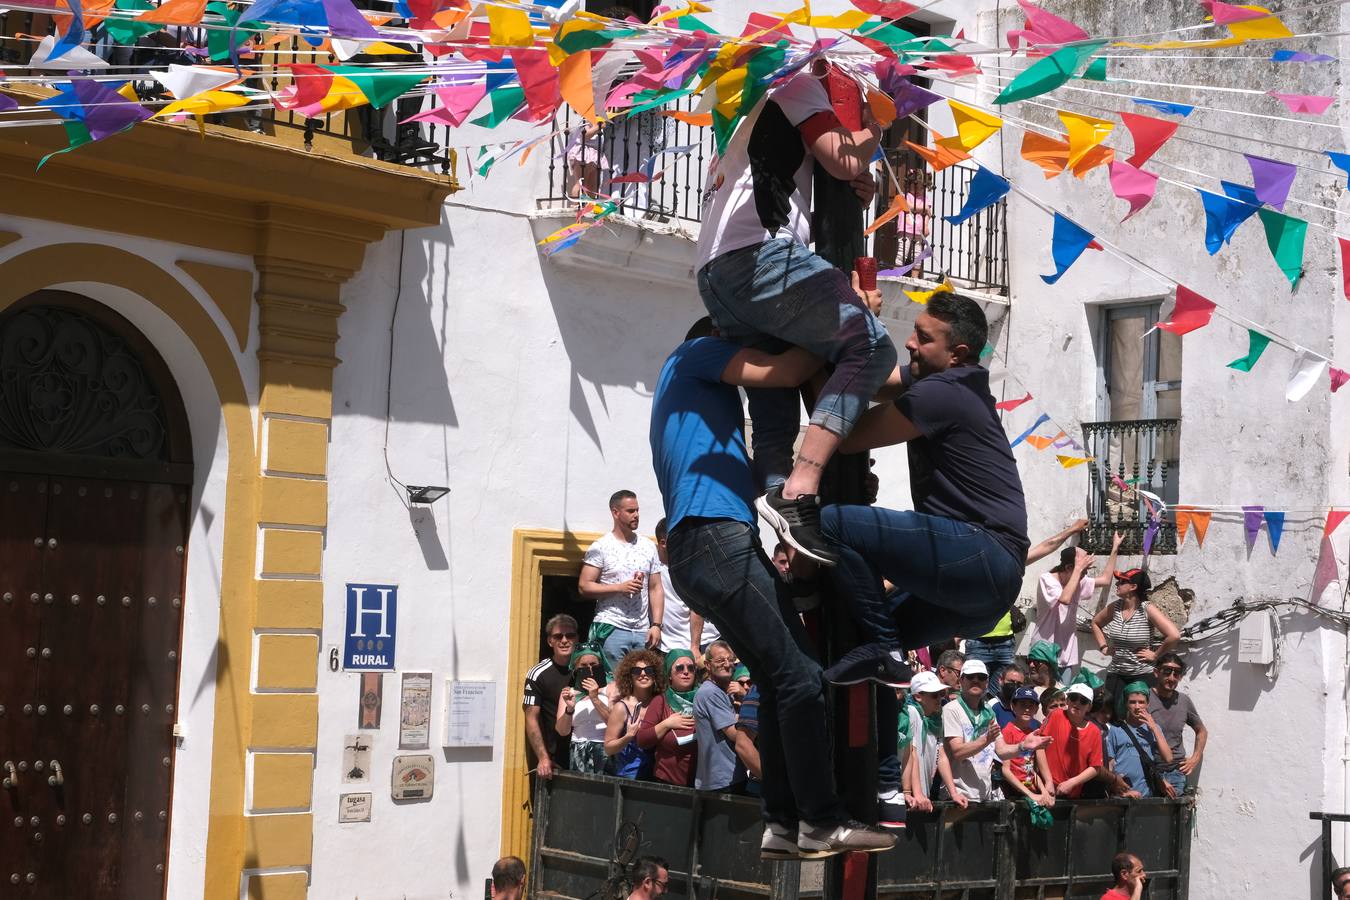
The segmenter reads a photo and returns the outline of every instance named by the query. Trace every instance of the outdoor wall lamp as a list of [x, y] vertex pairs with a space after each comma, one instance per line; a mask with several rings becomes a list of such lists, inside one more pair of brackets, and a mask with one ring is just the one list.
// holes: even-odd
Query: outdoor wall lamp
[[405, 485], [409, 502], [417, 504], [432, 504], [446, 495], [450, 492], [450, 488], [442, 486], [425, 486]]

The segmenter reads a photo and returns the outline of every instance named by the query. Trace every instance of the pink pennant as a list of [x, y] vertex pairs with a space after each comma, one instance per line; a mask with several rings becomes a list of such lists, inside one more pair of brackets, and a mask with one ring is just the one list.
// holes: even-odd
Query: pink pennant
[[[1011, 30], [1006, 34], [1009, 44], [1013, 50], [1018, 49], [1019, 39], [1023, 41], [1030, 47], [1038, 44], [1057, 45], [1089, 39], [1089, 34], [1077, 25], [1044, 10], [1028, 0], [1017, 0], [1026, 17], [1025, 28], [1018, 30]], [[1028, 55], [1044, 55], [1044, 53], [1028, 51]]]
[[442, 106], [415, 114], [403, 122], [431, 121], [455, 127], [459, 126], [486, 94], [486, 84], [482, 82], [476, 84], [437, 88], [434, 92], [441, 102]]
[[1328, 539], [1346, 517], [1350, 515], [1350, 510], [1339, 510], [1333, 509], [1328, 512], [1327, 520], [1324, 526], [1323, 537]]
[[1210, 321], [1216, 304], [1182, 285], [1178, 285], [1175, 307], [1168, 321], [1159, 323], [1157, 327], [1180, 336], [1206, 326]]
[[1350, 298], [1350, 240], [1338, 236], [1337, 238], [1341, 254], [1343, 288], [1343, 292], [1348, 301]]
[[1143, 208], [1154, 198], [1158, 176], [1142, 170], [1127, 162], [1111, 161], [1109, 169], [1112, 189], [1116, 196], [1130, 203], [1130, 210], [1121, 222], [1126, 221]]
[[1334, 393], [1350, 380], [1350, 374], [1344, 370], [1334, 367], [1329, 367], [1329, 371], [1331, 382], [1331, 391]]
[[642, 172], [633, 172], [611, 178], [611, 184], [644, 183], [650, 183], [659, 180], [663, 177], [664, 172], [658, 172], [654, 177]]
[[1136, 167], [1142, 166], [1177, 130], [1180, 123], [1128, 112], [1120, 112], [1121, 118], [1133, 136], [1135, 152], [1128, 161], [1129, 165]]
[[1232, 23], [1267, 17], [1271, 13], [1246, 8], [1218, 0], [1201, 0], [1203, 6], [1208, 10], [1216, 24], [1225, 25]]
[[1009, 411], [1014, 410], [1021, 405], [1033, 399], [1032, 395], [1029, 391], [1025, 396], [1020, 398], [1002, 401], [995, 404], [995, 410]]
[[1339, 572], [1333, 544], [1330, 538], [1324, 536], [1320, 542], [1320, 548], [1318, 560], [1315, 568], [1310, 598], [1314, 604], [1320, 604], [1322, 595], [1326, 588], [1334, 584], [1339, 584]]
[[1267, 94], [1280, 100], [1288, 107], [1291, 112], [1300, 113], [1307, 113], [1319, 115], [1325, 112], [1335, 99], [1331, 96], [1291, 94], [1271, 91]]
[[525, 92], [526, 108], [530, 113], [526, 121], [536, 122], [551, 117], [561, 103], [559, 71], [550, 61], [547, 50], [514, 48], [510, 51], [512, 60], [515, 65], [521, 86]]

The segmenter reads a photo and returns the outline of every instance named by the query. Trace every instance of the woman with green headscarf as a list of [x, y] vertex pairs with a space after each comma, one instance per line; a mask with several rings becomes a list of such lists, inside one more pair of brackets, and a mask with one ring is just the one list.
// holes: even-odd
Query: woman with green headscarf
[[614, 690], [613, 684], [607, 684], [607, 674], [602, 650], [594, 644], [583, 644], [574, 651], [568, 664], [572, 681], [560, 694], [555, 729], [561, 737], [570, 737], [570, 770], [594, 774], [604, 774], [607, 760], [604, 748], [604, 737]]
[[684, 786], [693, 785], [697, 757], [693, 713], [697, 668], [692, 651], [685, 649], [673, 649], [667, 653], [664, 665], [668, 687], [663, 694], [653, 699], [645, 714], [637, 735], [638, 746], [654, 751], [654, 778], [659, 781]]

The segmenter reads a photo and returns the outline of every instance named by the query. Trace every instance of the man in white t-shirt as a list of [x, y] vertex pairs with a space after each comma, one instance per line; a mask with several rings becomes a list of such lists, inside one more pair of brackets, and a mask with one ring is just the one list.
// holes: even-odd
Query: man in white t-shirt
[[862, 128], [854, 132], [841, 123], [826, 86], [827, 79], [861, 99], [857, 86], [820, 59], [770, 89], [766, 97], [742, 123], [710, 170], [698, 250], [698, 284], [702, 299], [723, 337], [756, 349], [779, 353], [789, 344], [799, 346], [832, 364], [833, 369], [820, 391], [795, 463], [792, 448], [798, 433], [799, 398], [796, 388], [749, 389], [754, 462], [768, 492], [757, 501], [758, 509], [784, 542], [820, 564], [835, 565], [838, 553], [820, 536], [818, 490], [823, 468], [897, 364], [897, 352], [884, 327], [853, 290], [848, 276], [811, 251], [812, 188], [816, 162], [833, 178], [849, 182], [865, 204], [876, 190], [868, 168], [882, 131], [860, 101]]
[[613, 529], [593, 543], [585, 555], [578, 583], [580, 596], [595, 600], [597, 607], [588, 638], [589, 643], [599, 643], [612, 671], [628, 651], [645, 647], [654, 649], [660, 645], [664, 602], [664, 592], [656, 544], [636, 534], [639, 521], [639, 504], [633, 491], [621, 490], [610, 496], [610, 509], [613, 521]]
[[1026, 751], [1033, 751], [1049, 743], [1049, 738], [1039, 734], [1032, 734], [1016, 744], [1008, 744], [1006, 756], [1000, 758], [996, 746], [1001, 731], [993, 714], [985, 705], [988, 681], [987, 667], [982, 660], [968, 659], [962, 664], [959, 695], [943, 708], [943, 739], [951, 767], [952, 781], [955, 788], [952, 799], [964, 807], [968, 801], [985, 801], [995, 799], [992, 783], [992, 768], [1002, 758], [1010, 758]]
[[690, 609], [677, 594], [673, 583], [667, 575], [668, 558], [667, 553], [667, 521], [664, 517], [657, 524], [655, 532], [664, 600], [664, 615], [662, 621], [660, 651], [665, 653], [673, 649], [690, 649], [698, 665], [703, 666], [703, 649], [720, 638], [720, 633], [715, 624]]

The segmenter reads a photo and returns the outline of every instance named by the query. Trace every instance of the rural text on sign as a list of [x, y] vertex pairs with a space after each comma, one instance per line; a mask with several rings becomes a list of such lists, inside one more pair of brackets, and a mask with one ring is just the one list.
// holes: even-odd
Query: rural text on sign
[[392, 671], [395, 666], [395, 647], [397, 616], [397, 586], [391, 585], [348, 583], [346, 587], [346, 619], [344, 653], [344, 669], [351, 671]]

